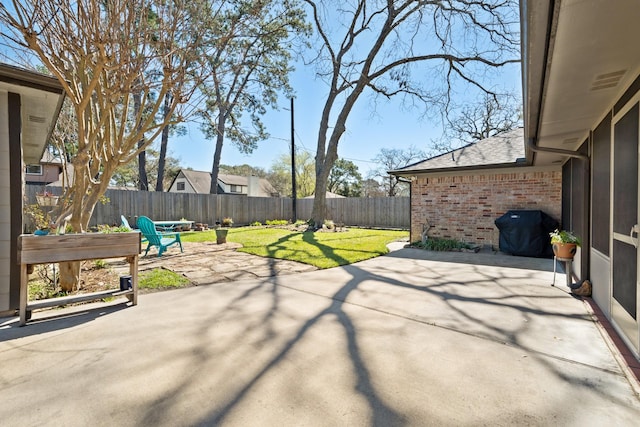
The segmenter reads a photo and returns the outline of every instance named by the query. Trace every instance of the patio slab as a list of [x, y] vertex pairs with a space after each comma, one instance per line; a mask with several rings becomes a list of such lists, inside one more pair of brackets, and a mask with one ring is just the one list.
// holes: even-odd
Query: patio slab
[[[97, 305], [71, 311], [71, 315], [33, 323], [20, 329], [12, 318], [0, 324], [1, 418], [8, 425], [56, 424], [61, 425], [303, 425], [307, 426], [398, 425], [636, 425], [640, 415], [640, 402], [583, 302], [559, 287], [551, 287], [550, 261], [520, 259], [514, 266], [503, 266], [497, 257], [482, 260], [485, 254], [436, 254], [404, 248], [382, 257], [340, 268], [213, 284], [140, 296], [138, 307]], [[518, 268], [529, 263], [541, 262], [540, 267]]]

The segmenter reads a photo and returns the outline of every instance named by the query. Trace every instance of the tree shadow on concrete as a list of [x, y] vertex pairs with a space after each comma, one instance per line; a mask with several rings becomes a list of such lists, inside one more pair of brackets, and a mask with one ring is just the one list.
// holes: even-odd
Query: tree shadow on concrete
[[[346, 349], [356, 377], [354, 391], [364, 398], [370, 411], [371, 425], [404, 425], [407, 421], [406, 416], [384, 399], [372, 380], [372, 373], [358, 343], [358, 335], [352, 318], [347, 314], [346, 305], [352, 305], [436, 327], [478, 339], [483, 339], [521, 349], [559, 378], [578, 387], [593, 390], [609, 402], [626, 406], [629, 404], [601, 387], [595, 387], [591, 379], [578, 377], [562, 370], [562, 364], [570, 362], [560, 356], [528, 346], [521, 338], [531, 327], [531, 321], [537, 316], [592, 322], [587, 312], [570, 313], [544, 308], [544, 300], [551, 298], [566, 298], [566, 295], [536, 295], [523, 286], [515, 290], [505, 283], [509, 281], [534, 279], [533, 273], [522, 270], [516, 275], [493, 271], [489, 274], [479, 265], [472, 270], [479, 277], [468, 281], [452, 281], [445, 272], [436, 272], [426, 281], [412, 283], [413, 278], [399, 279], [387, 276], [383, 267], [377, 269], [363, 268], [357, 264], [343, 267], [350, 277], [337, 291], [327, 294], [317, 293], [313, 290], [306, 290], [303, 285], [288, 288], [330, 299], [329, 305], [309, 317], [283, 343], [276, 340], [276, 316], [281, 315], [281, 278], [276, 277], [248, 287], [221, 310], [204, 319], [198, 334], [205, 336], [212, 324], [240, 320], [244, 313], [243, 307], [251, 298], [262, 298], [266, 291], [271, 297], [268, 309], [259, 317], [243, 325], [243, 333], [249, 333], [260, 328], [264, 331], [262, 344], [278, 346], [270, 356], [222, 403], [213, 408], [198, 422], [204, 425], [222, 425], [234, 410], [239, 407], [258, 383], [280, 365], [310, 331], [326, 318], [336, 318], [346, 339]], [[369, 306], [357, 302], [356, 294], [364, 282], [377, 284], [374, 292], [384, 293], [388, 287], [434, 297], [464, 321], [481, 326], [485, 332], [448, 324], [437, 319], [421, 318], [420, 314], [396, 312], [393, 308]], [[207, 349], [208, 342], [203, 342], [201, 348], [191, 349], [192, 361], [180, 384], [176, 384], [146, 415], [143, 423], [150, 424], [166, 418], [171, 412], [173, 400], [189, 387], [191, 381], [196, 381], [210, 358], [221, 355]], [[518, 326], [493, 322], [477, 314], [481, 312], [469, 308], [470, 304], [502, 308], [520, 313], [526, 319]], [[492, 284], [504, 292], [482, 297], [466, 295], [464, 290], [474, 284]], [[528, 298], [539, 298], [539, 305], [531, 304]]]

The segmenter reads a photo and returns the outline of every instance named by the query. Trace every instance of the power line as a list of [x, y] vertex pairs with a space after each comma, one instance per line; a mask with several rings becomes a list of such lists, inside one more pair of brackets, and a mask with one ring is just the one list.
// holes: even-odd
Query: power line
[[[296, 130], [296, 134], [297, 142], [303, 147], [305, 151], [315, 156], [316, 152], [309, 149], [304, 145], [304, 143], [301, 138], [297, 131]], [[379, 164], [379, 162], [374, 162], [376, 161], [358, 159], [345, 157], [340, 157], [346, 160], [357, 162], [376, 164]]]

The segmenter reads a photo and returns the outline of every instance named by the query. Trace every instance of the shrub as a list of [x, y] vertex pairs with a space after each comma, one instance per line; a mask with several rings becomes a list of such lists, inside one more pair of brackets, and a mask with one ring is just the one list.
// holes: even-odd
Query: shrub
[[233, 224], [234, 223], [232, 218], [230, 217], [226, 217], [222, 219], [221, 225], [224, 227], [231, 227]]
[[[101, 224], [97, 226], [98, 232], [107, 234], [111, 233], [126, 232], [132, 231], [127, 227], [122, 225], [118, 226], [112, 226], [105, 224]], [[68, 229], [65, 231], [69, 231]]]
[[420, 242], [416, 242], [412, 244], [412, 246], [423, 249], [435, 251], [458, 251], [462, 249], [469, 249], [472, 247], [470, 245], [461, 241], [456, 240], [452, 239], [438, 238], [431, 237], [424, 243]]
[[290, 222], [287, 220], [266, 220], [266, 225], [286, 225]]
[[106, 268], [107, 264], [103, 259], [97, 259], [93, 261], [94, 267], [96, 269], [102, 269]]
[[250, 226], [262, 226], [262, 223], [258, 221], [255, 221], [251, 223]]
[[25, 215], [29, 217], [33, 223], [36, 229], [42, 230], [49, 229], [52, 223], [52, 220], [48, 212], [46, 212], [37, 204], [30, 205], [25, 205], [24, 210]]

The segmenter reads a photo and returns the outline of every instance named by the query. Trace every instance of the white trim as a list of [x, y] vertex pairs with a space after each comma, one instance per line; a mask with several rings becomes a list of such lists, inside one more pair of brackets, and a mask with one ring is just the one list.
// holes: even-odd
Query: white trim
[[442, 172], [433, 171], [428, 171], [416, 173], [409, 173], [402, 176], [415, 176], [419, 178], [439, 177], [456, 176], [466, 176], [489, 175], [512, 173], [549, 172], [558, 172], [562, 171], [562, 165], [551, 165], [549, 166], [526, 166], [516, 167], [500, 168], [467, 170], [458, 170]]
[[[28, 175], [42, 176], [44, 174], [44, 170], [43, 165], [39, 164], [28, 164], [26, 165], [25, 166], [25, 174]], [[36, 173], [28, 171], [29, 167], [37, 167], [35, 166], [39, 167], [39, 172]]]
[[629, 99], [629, 100], [619, 112], [613, 115], [612, 120], [612, 138], [613, 136], [613, 123], [618, 121], [635, 106], [636, 103], [640, 102], [640, 91], [638, 91], [634, 96]]
[[[639, 320], [640, 304], [640, 251], [636, 250], [636, 318], [629, 314], [626, 310], [613, 296], [614, 286], [614, 281], [613, 277], [615, 268], [614, 241], [618, 241], [629, 245], [636, 246], [630, 236], [625, 234], [614, 231], [615, 164], [615, 146], [616, 142], [615, 133], [616, 124], [640, 102], [640, 90], [632, 96], [618, 112], [612, 115], [610, 134], [611, 141], [610, 156], [610, 192], [611, 196], [610, 203], [610, 229], [609, 238], [611, 267], [610, 272], [610, 302], [611, 321], [614, 327], [628, 346], [634, 353], [637, 358], [640, 350], [640, 324]], [[636, 224], [640, 223], [640, 186], [640, 167], [637, 178], [638, 187]], [[638, 141], [636, 141], [638, 153], [638, 157], [640, 161], [640, 108], [638, 120]]]

